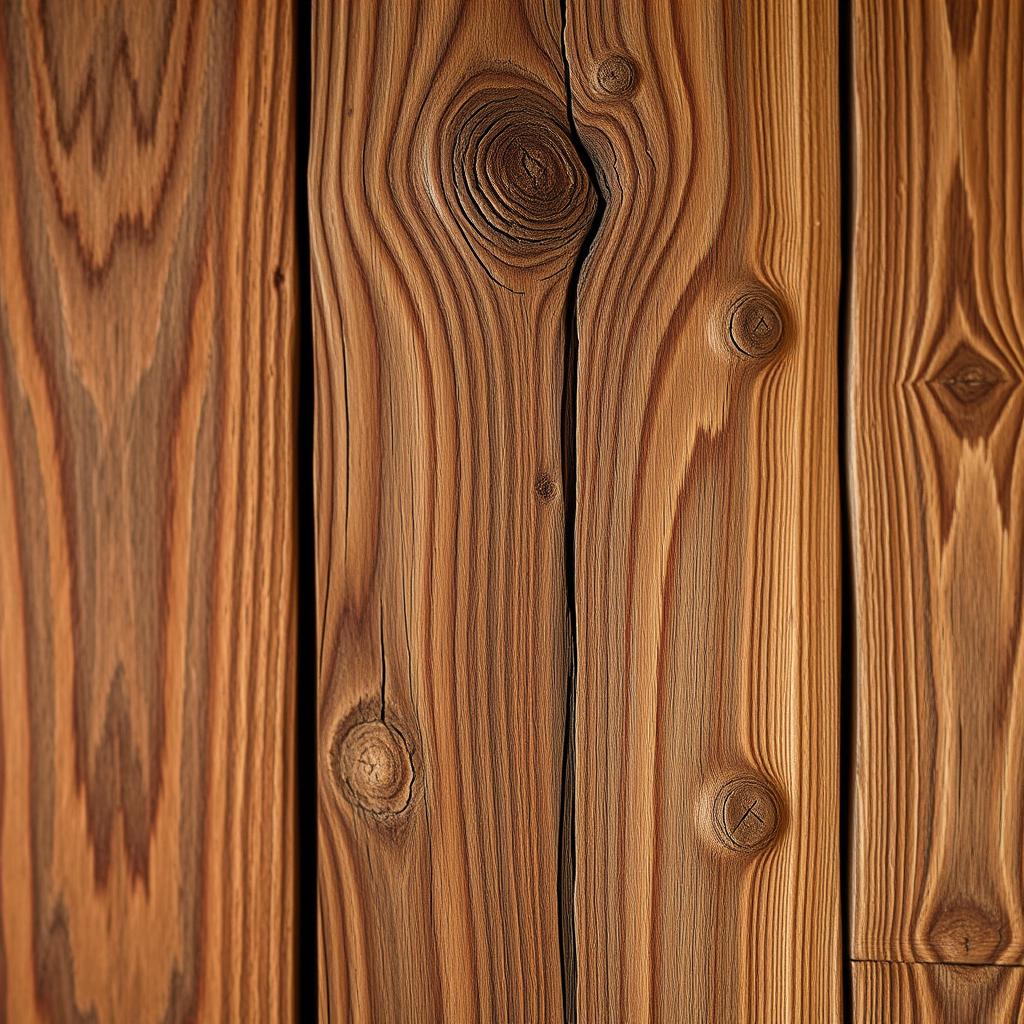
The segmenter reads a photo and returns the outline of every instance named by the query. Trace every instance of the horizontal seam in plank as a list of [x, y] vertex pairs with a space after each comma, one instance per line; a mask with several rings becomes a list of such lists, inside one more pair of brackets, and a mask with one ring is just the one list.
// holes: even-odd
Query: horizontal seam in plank
[[897, 960], [851, 957], [848, 962], [855, 963], [872, 963], [892, 965], [948, 966], [967, 967], [990, 968], [1024, 969], [1024, 964], [1018, 963], [983, 962], [938, 961], [916, 960]]

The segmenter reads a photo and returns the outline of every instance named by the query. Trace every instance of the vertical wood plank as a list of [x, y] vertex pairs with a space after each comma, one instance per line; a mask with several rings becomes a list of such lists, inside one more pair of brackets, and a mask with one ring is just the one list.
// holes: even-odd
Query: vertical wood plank
[[1014, 1], [898, 4], [861, 0], [855, 5], [856, 219], [851, 322], [851, 439], [858, 641], [853, 953], [867, 959], [1021, 964], [1024, 947], [1024, 652], [1021, 639], [1024, 542], [1024, 177], [1024, 8]]
[[840, 981], [837, 815], [838, 587], [836, 368], [839, 210], [836, 13], [832, 3], [770, 2], [700, 4], [570, 0], [568, 49], [575, 120], [603, 183], [607, 206], [581, 279], [579, 317], [577, 579], [579, 673], [576, 709], [576, 934], [580, 1020], [799, 1021], [839, 1019]]
[[293, 106], [290, 3], [55, 3], [26, 0], [4, 4], [0, 22], [0, 575], [0, 1020], [18, 1021], [286, 1020], [293, 1018], [293, 756], [294, 643], [293, 376], [295, 325]]
[[558, 883], [560, 793], [568, 660], [561, 421], [566, 352], [564, 325], [568, 281], [595, 207], [594, 194], [568, 135], [558, 0], [408, 2], [345, 0], [315, 4], [310, 182], [317, 385], [316, 474], [319, 645], [321, 1014], [325, 1020], [551, 1021], [562, 1018]]
[[984, 967], [971, 965], [859, 962], [853, 964], [854, 998], [853, 1020], [859, 1024], [964, 1024], [1013, 1024], [1024, 1020], [1024, 970], [1011, 967]]

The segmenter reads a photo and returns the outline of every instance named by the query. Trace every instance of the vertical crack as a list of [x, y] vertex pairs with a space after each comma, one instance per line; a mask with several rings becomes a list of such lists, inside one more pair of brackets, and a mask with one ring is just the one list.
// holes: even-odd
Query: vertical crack
[[840, 170], [840, 275], [837, 341], [838, 395], [837, 399], [841, 562], [840, 658], [839, 787], [840, 791], [839, 846], [842, 970], [844, 1019], [853, 1019], [852, 938], [853, 846], [855, 779], [856, 704], [855, 569], [851, 497], [853, 493], [852, 429], [849, 389], [851, 357], [851, 281], [854, 264], [855, 167], [854, 26], [852, 9], [841, 2], [838, 9], [838, 119]]
[[574, 908], [576, 848], [575, 837], [575, 725], [578, 652], [577, 645], [576, 571], [577, 385], [579, 337], [578, 310], [581, 274], [603, 220], [606, 200], [591, 154], [582, 141], [574, 115], [571, 71], [567, 39], [568, 29], [567, 0], [561, 0], [562, 28], [561, 42], [569, 138], [587, 174], [596, 195], [595, 213], [570, 274], [567, 290], [564, 327], [565, 347], [561, 418], [563, 491], [565, 504], [565, 529], [564, 546], [568, 649], [559, 831], [559, 868], [558, 875], [559, 937], [563, 1002], [563, 1020], [568, 1024], [576, 1022], [577, 961]]
[[383, 621], [384, 616], [382, 599], [380, 605], [380, 618], [379, 622], [380, 640], [381, 668], [380, 693], [380, 721], [384, 723], [386, 715], [386, 658], [385, 643]]
[[316, 512], [314, 499], [315, 397], [311, 251], [310, 247], [308, 169], [311, 133], [312, 87], [309, 61], [312, 50], [312, 9], [296, 4], [292, 17], [294, 132], [294, 217], [296, 301], [296, 320], [294, 340], [295, 429], [293, 454], [296, 485], [293, 511], [296, 542], [296, 648], [293, 683], [295, 805], [293, 842], [294, 858], [294, 951], [296, 970], [293, 1012], [297, 1020], [316, 1020], [319, 982], [318, 833], [318, 640], [318, 616], [316, 586]]

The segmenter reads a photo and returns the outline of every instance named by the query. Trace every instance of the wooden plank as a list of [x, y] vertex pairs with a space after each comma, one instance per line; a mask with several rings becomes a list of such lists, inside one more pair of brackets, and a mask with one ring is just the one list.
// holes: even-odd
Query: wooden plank
[[294, 510], [293, 491], [295, 313], [293, 108], [290, 4], [235, 4], [195, 3], [97, 4], [5, 3], [0, 22], [0, 573], [0, 1020], [108, 1021], [291, 1020], [293, 1003]]
[[858, 0], [855, 19], [856, 219], [852, 285], [850, 398], [857, 640], [856, 821], [854, 836], [853, 952], [864, 959], [1021, 963], [1024, 952], [1024, 668], [1021, 596], [1024, 582], [1024, 235], [1023, 159], [1024, 8], [1014, 0], [977, 4]]
[[1008, 1024], [1024, 1021], [1024, 971], [1014, 967], [988, 967], [969, 965], [867, 962], [855, 962], [853, 966], [854, 994], [854, 1021], [868, 1024], [883, 1021], [887, 1024]]
[[563, 1016], [558, 894], [559, 821], [568, 655], [561, 419], [566, 356], [564, 321], [568, 283], [596, 201], [567, 132], [559, 0], [447, 0], [423, 6], [399, 0], [348, 1], [315, 5], [310, 183], [317, 397], [316, 478], [319, 639], [321, 1016], [326, 1020], [551, 1021]]
[[577, 594], [579, 671], [576, 710], [576, 939], [580, 1020], [804, 1021], [839, 1019], [840, 981], [837, 815], [838, 577], [836, 374], [839, 209], [836, 16], [833, 4], [784, 1], [704, 4], [691, 11], [671, 2], [570, 0], [568, 48], [575, 119], [605, 187], [607, 205], [581, 280], [579, 316]]

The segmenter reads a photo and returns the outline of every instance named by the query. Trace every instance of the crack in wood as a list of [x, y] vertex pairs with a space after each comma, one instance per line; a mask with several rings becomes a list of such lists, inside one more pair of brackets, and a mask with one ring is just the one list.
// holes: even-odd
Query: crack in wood
[[583, 239], [570, 277], [565, 306], [565, 353], [562, 416], [563, 444], [563, 485], [565, 501], [565, 561], [569, 654], [567, 681], [559, 844], [561, 851], [558, 883], [559, 917], [559, 938], [562, 956], [563, 1018], [567, 1024], [576, 1021], [577, 955], [573, 904], [575, 884], [575, 716], [577, 649], [576, 588], [575, 574], [577, 382], [578, 350], [579, 346], [578, 307], [581, 274], [601, 226], [607, 204], [592, 155], [583, 142], [574, 116], [571, 67], [566, 37], [569, 30], [567, 0], [562, 0], [562, 51], [568, 136], [589, 179], [595, 199], [595, 206], [589, 227]]

